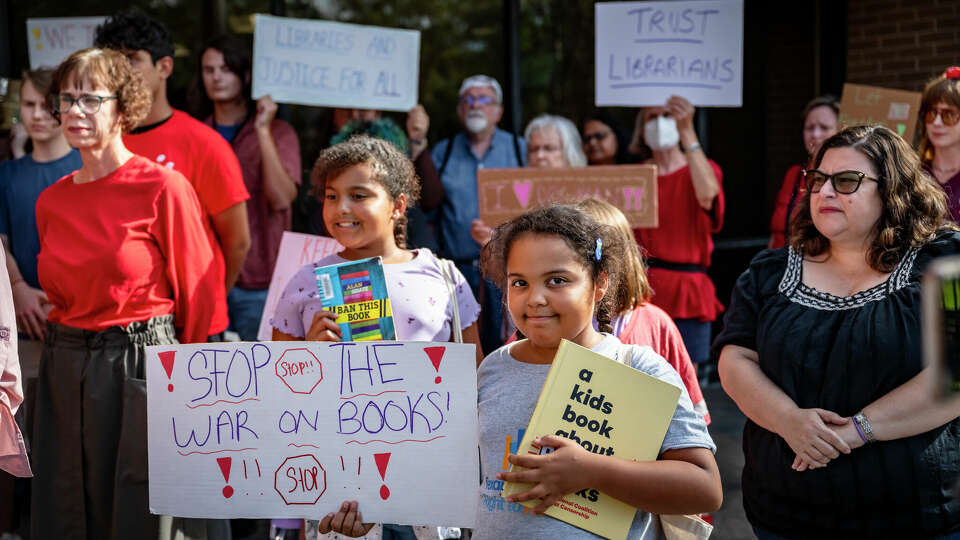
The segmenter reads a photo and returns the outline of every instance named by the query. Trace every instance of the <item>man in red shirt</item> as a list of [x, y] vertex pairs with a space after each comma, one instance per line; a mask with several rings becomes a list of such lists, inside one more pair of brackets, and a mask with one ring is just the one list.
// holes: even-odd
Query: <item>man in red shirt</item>
[[115, 14], [96, 29], [95, 43], [97, 47], [119, 50], [127, 56], [135, 70], [141, 74], [152, 96], [152, 106], [145, 120], [135, 129], [123, 137], [125, 145], [133, 152], [180, 172], [191, 182], [219, 240], [219, 245], [213, 245], [217, 256], [214, 268], [209, 270], [223, 276], [224, 289], [217, 292], [215, 311], [210, 330], [211, 340], [220, 340], [228, 325], [226, 294], [233, 286], [245, 261], [250, 242], [246, 203], [249, 195], [244, 185], [241, 169], [233, 150], [215, 131], [181, 111], [172, 108], [167, 98], [166, 81], [172, 72], [174, 47], [168, 31], [162, 23], [135, 10]]

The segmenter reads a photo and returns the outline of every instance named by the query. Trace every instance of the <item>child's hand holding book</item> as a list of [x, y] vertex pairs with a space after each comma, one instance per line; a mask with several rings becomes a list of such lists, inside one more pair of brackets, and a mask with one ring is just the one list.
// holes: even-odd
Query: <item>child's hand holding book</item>
[[565, 495], [591, 488], [589, 484], [591, 464], [598, 456], [585, 450], [581, 445], [569, 439], [553, 435], [548, 435], [534, 440], [535, 447], [553, 447], [553, 451], [545, 454], [537, 455], [510, 455], [509, 460], [512, 465], [526, 469], [498, 473], [497, 478], [504, 481], [531, 484], [535, 485], [526, 491], [508, 496], [506, 500], [510, 502], [522, 502], [541, 498], [540, 504], [532, 511], [537, 514], [542, 514]]

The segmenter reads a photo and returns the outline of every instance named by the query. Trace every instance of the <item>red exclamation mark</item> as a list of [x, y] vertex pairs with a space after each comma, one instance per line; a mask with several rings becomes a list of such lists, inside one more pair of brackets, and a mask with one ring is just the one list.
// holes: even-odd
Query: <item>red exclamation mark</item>
[[[440, 346], [438, 347], [425, 347], [424, 351], [428, 356], [433, 366], [438, 373], [439, 371], [439, 367], [445, 351], [445, 347]], [[435, 384], [439, 384], [442, 379], [439, 375], [435, 379]]]
[[[385, 476], [386, 470], [391, 454], [392, 453], [380, 453], [378, 454], [374, 454], [375, 461], [381, 478], [385, 481]], [[380, 495], [383, 500], [386, 500], [390, 495], [390, 490], [385, 484], [380, 487]]]
[[[166, 351], [158, 353], [163, 367], [169, 379], [172, 377], [172, 371], [175, 359], [175, 351]], [[174, 388], [173, 384], [168, 384], [168, 392], [173, 392]]]
[[[225, 482], [229, 482], [232, 460], [230, 457], [224, 457], [220, 458], [215, 458], [224, 478]], [[223, 488], [222, 493], [225, 498], [230, 498], [234, 493], [234, 489], [228, 485]]]

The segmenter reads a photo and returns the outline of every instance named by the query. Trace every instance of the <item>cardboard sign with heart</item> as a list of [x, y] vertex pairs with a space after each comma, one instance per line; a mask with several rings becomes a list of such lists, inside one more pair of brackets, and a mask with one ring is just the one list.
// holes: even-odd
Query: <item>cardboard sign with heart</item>
[[522, 168], [502, 169], [478, 169], [478, 190], [479, 216], [488, 225], [495, 226], [523, 213], [553, 203], [568, 203], [580, 201], [591, 197], [607, 201], [621, 210], [633, 228], [652, 228], [657, 226], [657, 170], [655, 165], [624, 165], [620, 166], [599, 166], [555, 169]]

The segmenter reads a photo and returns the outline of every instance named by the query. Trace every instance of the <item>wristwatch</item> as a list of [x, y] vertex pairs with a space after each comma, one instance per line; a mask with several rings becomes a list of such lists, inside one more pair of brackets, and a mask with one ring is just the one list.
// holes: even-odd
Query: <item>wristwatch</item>
[[868, 443], [873, 443], [877, 441], [870, 424], [865, 416], [862, 411], [854, 415], [853, 419], [862, 431]]
[[702, 147], [700, 143], [699, 142], [695, 142], [689, 145], [690, 146], [685, 147], [684, 152], [687, 153], [702, 149]]

